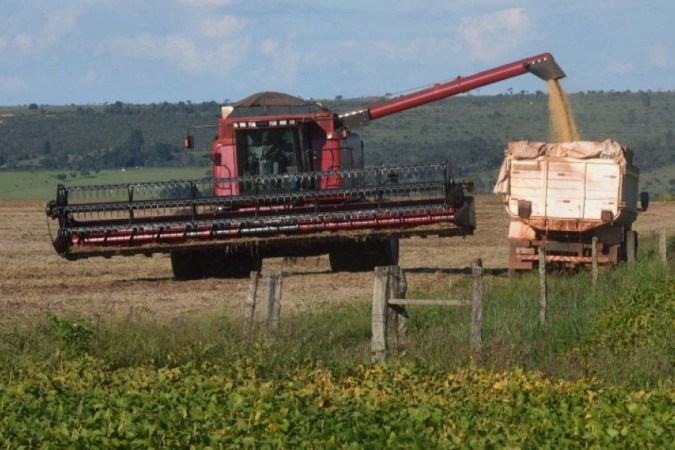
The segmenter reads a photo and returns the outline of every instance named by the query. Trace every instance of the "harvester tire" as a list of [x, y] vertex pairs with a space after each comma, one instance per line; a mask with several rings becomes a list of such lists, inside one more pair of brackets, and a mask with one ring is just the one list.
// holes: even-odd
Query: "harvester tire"
[[262, 259], [258, 256], [245, 251], [239, 252], [228, 253], [224, 250], [218, 249], [208, 249], [210, 250], [187, 251], [171, 251], [171, 260], [174, 277], [177, 280], [194, 280], [206, 278], [239, 278], [248, 277], [251, 271], [260, 271], [262, 264]]
[[192, 280], [201, 278], [200, 267], [198, 256], [198, 252], [171, 251], [171, 264], [175, 280]]
[[371, 271], [378, 266], [384, 266], [397, 265], [399, 256], [399, 241], [397, 237], [390, 237], [390, 238], [378, 240], [372, 240], [364, 242], [351, 242], [343, 243], [332, 248], [329, 252], [329, 259], [332, 272], [364, 272]]
[[399, 237], [391, 237], [385, 240], [378, 241], [372, 256], [373, 260], [373, 268], [377, 266], [389, 266], [398, 265], [399, 257]]
[[242, 278], [249, 277], [252, 271], [260, 271], [262, 267], [262, 259], [259, 255], [251, 254], [250, 252], [242, 251], [230, 253], [226, 253], [222, 251], [210, 261], [211, 267], [209, 277], [222, 278]]

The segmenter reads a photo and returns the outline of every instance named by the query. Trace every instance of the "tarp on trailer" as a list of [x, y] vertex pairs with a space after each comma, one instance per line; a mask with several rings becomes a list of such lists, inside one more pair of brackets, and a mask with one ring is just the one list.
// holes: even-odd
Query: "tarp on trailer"
[[553, 158], [559, 158], [592, 159], [596, 158], [603, 159], [612, 159], [623, 169], [632, 162], [632, 153], [628, 148], [613, 140], [609, 139], [602, 141], [582, 141], [558, 143], [549, 143], [537, 141], [518, 141], [510, 142], [505, 151], [505, 158], [501, 166], [497, 182], [492, 193], [504, 194], [508, 195], [510, 191], [510, 170], [511, 162], [515, 160], [532, 160], [540, 157]]

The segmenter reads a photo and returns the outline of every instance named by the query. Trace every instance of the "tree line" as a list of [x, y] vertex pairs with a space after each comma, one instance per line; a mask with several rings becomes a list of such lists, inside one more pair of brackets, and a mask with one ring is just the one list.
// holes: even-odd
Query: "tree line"
[[[199, 152], [185, 152], [182, 148], [182, 139], [188, 128], [197, 125], [216, 124], [219, 114], [219, 105], [216, 101], [200, 103], [183, 102], [142, 105], [119, 102], [102, 105], [74, 105], [51, 107], [33, 104], [22, 107], [0, 108], [0, 167], [9, 170], [25, 169], [92, 170], [142, 166], [209, 165], [207, 158], [213, 130], [197, 134]], [[402, 164], [448, 160], [461, 173], [493, 169], [500, 165], [507, 142], [513, 140], [549, 140], [547, 96], [540, 92], [493, 96], [463, 95], [443, 100], [379, 120], [358, 131], [366, 143], [366, 164]], [[675, 92], [590, 92], [570, 95], [569, 99], [583, 140], [615, 139], [635, 150], [635, 163], [643, 170], [675, 163]], [[347, 99], [339, 97], [321, 102], [335, 112], [349, 111], [375, 103], [383, 98]]]

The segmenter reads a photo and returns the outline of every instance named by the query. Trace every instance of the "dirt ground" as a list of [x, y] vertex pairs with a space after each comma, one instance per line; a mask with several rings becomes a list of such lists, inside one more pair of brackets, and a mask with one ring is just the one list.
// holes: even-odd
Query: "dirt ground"
[[[168, 256], [164, 255], [90, 259], [70, 262], [58, 257], [52, 247], [47, 221], [41, 201], [0, 201], [0, 321], [14, 321], [23, 322], [45, 317], [48, 313], [82, 315], [88, 317], [142, 316], [169, 319], [192, 313], [230, 312], [243, 315], [249, 280], [205, 280], [178, 282], [173, 280]], [[410, 287], [425, 286], [448, 282], [449, 278], [469, 267], [474, 259], [481, 258], [485, 267], [498, 274], [506, 271], [508, 218], [497, 195], [477, 196], [476, 207], [478, 228], [475, 235], [462, 238], [415, 238], [402, 240], [400, 264], [405, 271]], [[372, 293], [372, 273], [330, 273], [327, 256], [300, 258], [295, 261], [272, 259], [264, 261], [263, 270], [282, 270], [284, 274], [282, 311], [303, 311], [368, 298]], [[675, 203], [652, 203], [649, 211], [641, 214], [635, 226], [639, 234], [670, 227], [675, 223]]]

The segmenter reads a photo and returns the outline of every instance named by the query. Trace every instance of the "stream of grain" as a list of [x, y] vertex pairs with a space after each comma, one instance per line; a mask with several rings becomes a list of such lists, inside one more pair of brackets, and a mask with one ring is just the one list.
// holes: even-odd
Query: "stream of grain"
[[551, 142], [567, 142], [578, 141], [579, 137], [574, 119], [566, 96], [557, 80], [550, 80], [547, 82], [549, 91], [549, 109], [551, 124]]

